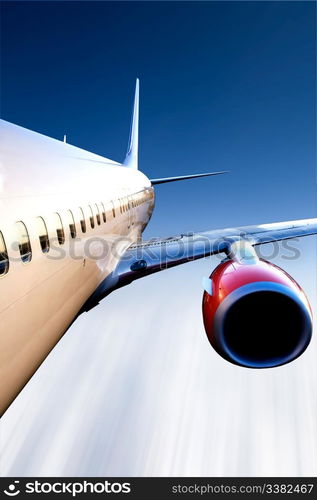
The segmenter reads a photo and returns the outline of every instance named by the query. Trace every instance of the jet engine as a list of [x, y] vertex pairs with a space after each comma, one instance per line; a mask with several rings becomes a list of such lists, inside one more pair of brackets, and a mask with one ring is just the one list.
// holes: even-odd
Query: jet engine
[[230, 244], [228, 256], [213, 272], [209, 278], [204, 278], [203, 313], [204, 326], [210, 343], [222, 357], [235, 364], [251, 368], [267, 368], [282, 365], [295, 359], [303, 353], [309, 344], [312, 333], [312, 312], [306, 295], [293, 278], [276, 265], [258, 258], [252, 245], [244, 241], [237, 241]]

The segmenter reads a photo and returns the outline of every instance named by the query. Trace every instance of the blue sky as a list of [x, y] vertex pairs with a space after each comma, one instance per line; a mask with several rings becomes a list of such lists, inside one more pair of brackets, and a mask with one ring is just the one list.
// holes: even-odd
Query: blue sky
[[148, 175], [154, 177], [227, 169], [232, 172], [226, 176], [157, 187], [157, 209], [147, 235], [171, 234], [186, 231], [312, 216], [315, 209], [315, 84], [315, 2], [51, 2], [19, 3], [9, 2], [2, 5], [2, 118], [57, 138], [67, 132], [69, 142], [119, 161], [123, 159], [127, 145], [134, 81], [137, 75], [141, 80], [140, 167]]

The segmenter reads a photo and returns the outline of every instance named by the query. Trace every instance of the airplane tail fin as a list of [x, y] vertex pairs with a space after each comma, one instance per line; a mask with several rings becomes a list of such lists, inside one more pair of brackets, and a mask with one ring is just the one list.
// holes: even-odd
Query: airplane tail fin
[[132, 118], [130, 134], [129, 143], [127, 152], [126, 157], [122, 164], [128, 167], [138, 169], [138, 146], [139, 124], [139, 79], [137, 78], [136, 82], [134, 102]]

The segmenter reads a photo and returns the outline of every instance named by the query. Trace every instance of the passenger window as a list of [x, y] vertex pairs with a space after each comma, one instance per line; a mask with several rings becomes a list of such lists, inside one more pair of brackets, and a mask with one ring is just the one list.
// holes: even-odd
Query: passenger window
[[59, 214], [57, 213], [54, 214], [55, 221], [55, 225], [57, 237], [58, 241], [60, 245], [64, 244], [65, 240], [65, 235], [63, 226], [61, 218]]
[[89, 204], [89, 216], [91, 228], [94, 228], [95, 224], [94, 219], [94, 215], [91, 207]]
[[49, 251], [50, 247], [48, 233], [46, 225], [44, 220], [41, 216], [36, 218], [37, 224], [37, 229], [39, 237], [40, 245], [43, 253], [47, 253]]
[[9, 266], [9, 262], [8, 257], [7, 250], [3, 236], [1, 232], [0, 233], [0, 275], [6, 274], [8, 272]]
[[99, 208], [97, 204], [95, 204], [96, 208], [96, 214], [97, 224], [99, 225], [101, 224], [101, 220], [100, 215]]
[[68, 226], [69, 224], [70, 234], [72, 238], [75, 238], [76, 236], [76, 229], [75, 222], [73, 214], [71, 210], [68, 210], [67, 212]]
[[111, 204], [112, 202], [112, 209], [113, 217], [115, 218], [116, 217], [115, 206], [114, 202], [112, 200]]
[[86, 231], [86, 225], [85, 216], [82, 208], [80, 207], [79, 209], [81, 217], [80, 223], [82, 232], [85, 233]]
[[104, 204], [101, 202], [102, 212], [103, 222], [106, 222], [106, 212]]
[[18, 245], [22, 261], [24, 262], [28, 262], [31, 260], [32, 256], [31, 244], [30, 243], [28, 232], [24, 223], [20, 221], [15, 224]]

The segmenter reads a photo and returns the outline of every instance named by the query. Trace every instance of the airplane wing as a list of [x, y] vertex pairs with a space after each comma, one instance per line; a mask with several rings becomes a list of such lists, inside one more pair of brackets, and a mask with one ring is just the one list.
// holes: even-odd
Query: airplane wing
[[114, 290], [130, 283], [135, 280], [166, 269], [198, 259], [219, 253], [228, 253], [233, 242], [240, 240], [247, 240], [252, 246], [294, 238], [317, 234], [317, 218], [308, 219], [274, 223], [223, 229], [197, 233], [190, 233], [161, 239], [157, 238], [131, 245], [124, 253], [116, 268], [97, 289], [84, 307], [85, 312], [98, 304], [100, 300]]

